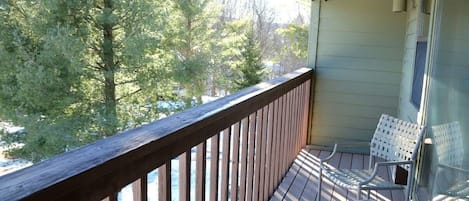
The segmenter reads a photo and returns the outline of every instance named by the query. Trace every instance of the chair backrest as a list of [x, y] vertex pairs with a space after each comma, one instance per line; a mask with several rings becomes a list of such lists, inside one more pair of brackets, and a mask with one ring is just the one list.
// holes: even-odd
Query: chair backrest
[[[380, 119], [371, 142], [370, 155], [382, 158], [388, 161], [404, 161], [415, 160], [418, 148], [422, 140], [424, 127], [414, 123], [398, 119], [389, 115], [383, 114]], [[402, 168], [409, 170], [411, 166], [407, 165], [401, 165]]]
[[460, 126], [458, 121], [453, 122], [444, 124], [432, 126], [433, 136], [433, 143], [435, 146], [436, 151], [439, 164], [442, 164], [455, 167], [461, 167], [463, 163], [464, 155], [464, 149], [462, 135]]

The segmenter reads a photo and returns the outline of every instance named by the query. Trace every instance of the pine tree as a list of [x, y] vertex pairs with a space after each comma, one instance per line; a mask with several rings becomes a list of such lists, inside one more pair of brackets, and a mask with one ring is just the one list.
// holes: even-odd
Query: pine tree
[[201, 98], [207, 91], [207, 86], [208, 74], [213, 66], [213, 62], [216, 52], [212, 52], [215, 41], [214, 34], [214, 25], [217, 18], [218, 12], [212, 4], [210, 0], [174, 0], [176, 6], [174, 11], [175, 15], [175, 28], [178, 34], [173, 39], [177, 53], [177, 57], [175, 73], [175, 78], [185, 91], [184, 98], [186, 101], [186, 107], [193, 107], [192, 98], [195, 97], [198, 105], [202, 103]]
[[74, 0], [68, 1], [56, 0], [42, 1], [10, 0], [1, 3], [0, 24], [0, 118], [25, 127], [27, 134], [20, 140], [26, 145], [12, 154], [36, 161], [98, 139], [115, 134], [119, 130], [127, 129], [158, 118], [157, 100], [168, 95], [173, 83], [169, 78], [173, 57], [165, 41], [171, 33], [162, 31], [167, 25], [172, 5], [170, 1], [125, 1], [103, 0], [84, 1]]
[[245, 40], [243, 48], [241, 52], [242, 57], [241, 62], [237, 67], [238, 73], [238, 77], [234, 80], [235, 86], [234, 90], [238, 90], [260, 83], [265, 75], [265, 67], [262, 62], [262, 56], [260, 51], [259, 44], [256, 40], [254, 33], [251, 28], [245, 35]]

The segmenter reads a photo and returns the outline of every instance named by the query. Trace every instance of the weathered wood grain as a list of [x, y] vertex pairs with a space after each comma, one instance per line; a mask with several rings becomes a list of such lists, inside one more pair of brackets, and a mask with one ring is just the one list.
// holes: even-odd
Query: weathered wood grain
[[182, 112], [149, 124], [117, 134], [55, 157], [11, 174], [0, 177], [0, 200], [100, 200], [118, 191], [125, 186], [140, 178], [152, 170], [164, 164], [195, 146], [201, 143], [223, 129], [228, 127], [280, 97], [292, 89], [313, 78], [313, 70], [304, 68], [266, 83], [262, 83], [209, 103]]

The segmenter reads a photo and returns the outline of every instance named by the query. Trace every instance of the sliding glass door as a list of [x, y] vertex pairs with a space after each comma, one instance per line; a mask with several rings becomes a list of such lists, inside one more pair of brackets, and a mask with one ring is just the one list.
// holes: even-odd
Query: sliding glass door
[[434, 12], [432, 35], [428, 64], [430, 69], [427, 73], [429, 85], [425, 110], [428, 135], [432, 141], [432, 145], [428, 146], [427, 153], [424, 159], [425, 169], [423, 177], [427, 177], [426, 186], [433, 200], [469, 200], [469, 158], [468, 154], [469, 150], [469, 0], [436, 0]]

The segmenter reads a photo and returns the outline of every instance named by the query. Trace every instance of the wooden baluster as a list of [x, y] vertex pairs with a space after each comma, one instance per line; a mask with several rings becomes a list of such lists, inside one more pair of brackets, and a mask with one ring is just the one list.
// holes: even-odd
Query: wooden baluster
[[144, 175], [139, 179], [132, 183], [133, 199], [133, 201], [147, 201], [148, 199], [147, 193], [148, 189], [147, 186], [148, 188], [147, 182], [148, 184], [147, 175]]
[[292, 95], [291, 96], [292, 101], [291, 99], [291, 122], [290, 120], [291, 126], [291, 138], [292, 138], [290, 154], [288, 161], [290, 164], [294, 159], [295, 156], [296, 158], [297, 144], [297, 123], [298, 125], [297, 116], [297, 106], [298, 108], [297, 101], [297, 90], [296, 88], [291, 91]]
[[[217, 201], [218, 199], [218, 182], [219, 162], [219, 146], [220, 142], [219, 137], [221, 135], [217, 134], [211, 138], [210, 163], [210, 192], [209, 190], [210, 196], [210, 201]], [[230, 129], [226, 129], [222, 132], [225, 134], [228, 134], [229, 130]]]
[[289, 109], [288, 113], [289, 117], [287, 118], [288, 120], [289, 130], [288, 135], [289, 142], [288, 146], [287, 151], [286, 165], [285, 172], [288, 172], [290, 162], [293, 161], [292, 156], [295, 151], [294, 150], [295, 138], [294, 123], [295, 125], [294, 118], [294, 90], [291, 90], [289, 93], [289, 106], [288, 104]]
[[283, 125], [284, 113], [283, 96], [279, 98], [279, 102], [278, 107], [279, 107], [278, 114], [277, 134], [277, 154], [276, 177], [276, 182], [275, 180], [276, 185], [280, 183], [282, 175], [281, 174], [281, 169], [283, 150]]
[[291, 90], [289, 93], [289, 106], [288, 104], [289, 110], [288, 112], [289, 116], [288, 120], [289, 130], [288, 134], [289, 136], [289, 145], [287, 151], [288, 154], [286, 159], [286, 163], [285, 172], [287, 172], [289, 168], [289, 164], [293, 161], [293, 154], [295, 151], [295, 146], [294, 148], [295, 142], [295, 122], [293, 121], [294, 119], [294, 90]]
[[190, 201], [190, 193], [191, 185], [190, 187], [191, 173], [191, 150], [189, 150], [184, 153], [180, 155], [179, 160], [179, 200], [182, 201]]
[[279, 174], [280, 178], [278, 179], [281, 179], [281, 175], [285, 174], [284, 173], [285, 165], [285, 160], [287, 147], [288, 141], [287, 137], [288, 127], [286, 123], [288, 115], [287, 114], [287, 104], [288, 98], [287, 100], [287, 95], [283, 95], [282, 100], [282, 111], [283, 111], [281, 115], [282, 116], [281, 127], [282, 125], [281, 136], [281, 142], [280, 140], [281, 146], [281, 158]]
[[283, 143], [283, 147], [282, 154], [283, 152], [282, 162], [281, 175], [284, 175], [286, 172], [287, 167], [286, 166], [287, 162], [288, 150], [290, 137], [289, 134], [290, 124], [288, 123], [289, 121], [289, 93], [287, 92], [288, 93], [283, 96], [285, 97], [284, 104], [284, 110], [285, 112], [283, 113], [284, 117], [282, 124], [284, 127], [282, 135], [284, 139], [282, 142]]
[[197, 146], [196, 159], [196, 200], [199, 201], [203, 201], [205, 200], [206, 180], [206, 143], [204, 140], [204, 142], [200, 144]]
[[165, 164], [158, 168], [158, 196], [160, 201], [171, 201], [171, 161], [169, 161]]
[[262, 137], [263, 137], [262, 132], [264, 115], [263, 113], [263, 109], [259, 109], [257, 114], [256, 123], [255, 139], [254, 158], [254, 167], [252, 176], [254, 177], [253, 180], [253, 187], [252, 196], [251, 196], [253, 200], [259, 200], [259, 195], [260, 181], [261, 177], [260, 176], [261, 167], [262, 149], [261, 151], [262, 146], [261, 144], [263, 140]]
[[257, 112], [249, 116], [250, 125], [249, 123], [249, 138], [248, 159], [247, 168], [246, 195], [246, 199], [247, 201], [251, 201], [252, 199], [253, 184], [254, 170], [254, 161], [255, 143], [256, 137], [255, 139], [256, 133], [256, 121], [260, 112]]
[[268, 125], [269, 111], [269, 107], [267, 104], [263, 109], [262, 131], [261, 144], [261, 149], [260, 153], [261, 157], [260, 163], [260, 171], [259, 175], [260, 179], [259, 186], [259, 190], [258, 195], [260, 197], [256, 200], [265, 200], [264, 195], [264, 185], [266, 180], [265, 175], [266, 177], [266, 153], [267, 145], [266, 143], [268, 139], [267, 140]]
[[274, 102], [273, 102], [269, 104], [268, 108], [268, 121], [267, 126], [268, 124], [267, 130], [266, 153], [265, 166], [266, 170], [265, 174], [264, 191], [264, 199], [265, 199], [269, 198], [270, 194], [270, 189], [271, 181], [273, 180], [271, 172], [272, 170], [272, 163], [273, 147], [274, 143], [273, 140], [273, 132], [274, 124], [273, 126], [274, 112]]
[[283, 165], [282, 168], [281, 174], [283, 175], [288, 171], [287, 168], [287, 160], [289, 153], [290, 140], [291, 140], [290, 132], [290, 128], [291, 124], [289, 123], [290, 119], [290, 94], [288, 91], [287, 94], [285, 96], [285, 114], [284, 112], [285, 118], [283, 124], [285, 127], [283, 134], [284, 138], [285, 138], [284, 145], [284, 149], [283, 151], [284, 153], [282, 165]]
[[[239, 164], [239, 160], [240, 162], [239, 155], [240, 138], [241, 122], [235, 124], [232, 130], [233, 139], [232, 156], [231, 160], [232, 160], [231, 181], [231, 195], [230, 197], [232, 201], [234, 201], [238, 200], [238, 191], [239, 183], [238, 185], [239, 176], [238, 178]], [[241, 121], [246, 123], [244, 124], [247, 124], [247, 118], [245, 118]], [[222, 196], [222, 199], [226, 197]], [[222, 190], [222, 195], [223, 195], [223, 191]], [[225, 187], [228, 188], [228, 186]]]
[[276, 177], [276, 173], [278, 161], [278, 141], [277, 137], [278, 137], [277, 133], [278, 121], [278, 103], [278, 99], [273, 102], [273, 112], [272, 133], [272, 151], [271, 156], [269, 161], [271, 166], [270, 175], [269, 189], [268, 192], [271, 193], [273, 192], [276, 186], [276, 181], [277, 181]]
[[[234, 127], [235, 126], [233, 126], [229, 128], [224, 130], [223, 133], [222, 154], [222, 159], [221, 164], [222, 162], [221, 175], [221, 189], [220, 200], [228, 200], [229, 184], [229, 174], [230, 154], [230, 142], [231, 137]], [[239, 130], [239, 125], [238, 128]]]
[[247, 168], [247, 164], [248, 146], [249, 122], [248, 118], [244, 118], [242, 122], [241, 151], [241, 158], [240, 183], [240, 189], [238, 199], [240, 201], [244, 201], [246, 196], [245, 197], [246, 193]]
[[117, 201], [118, 199], [118, 192], [115, 192], [113, 193], [107, 197], [102, 200], [103, 201]]
[[295, 158], [297, 154], [298, 155], [301, 149], [301, 134], [302, 136], [301, 129], [301, 116], [302, 101], [300, 93], [302, 91], [301, 89], [301, 85], [297, 87], [296, 96], [295, 114], [297, 122], [295, 123], [296, 127], [296, 153]]
[[298, 154], [299, 152], [300, 143], [299, 138], [300, 140], [300, 126], [299, 128], [300, 122], [300, 114], [299, 116], [300, 100], [299, 95], [300, 87], [296, 87], [295, 90], [295, 98], [293, 106], [294, 108], [294, 118], [295, 136], [294, 149], [294, 153], [291, 159], [293, 161]]
[[300, 152], [302, 147], [303, 147], [303, 141], [304, 137], [303, 128], [303, 123], [304, 115], [303, 117], [304, 111], [304, 98], [301, 96], [305, 96], [306, 94], [304, 90], [304, 84], [301, 84], [299, 88], [299, 94], [298, 99], [299, 97], [298, 112], [298, 116], [299, 121], [298, 123], [299, 127], [299, 131], [298, 146], [299, 147], [298, 152]]
[[305, 110], [304, 103], [304, 98], [301, 96], [305, 96], [306, 94], [304, 90], [304, 84], [302, 85], [300, 85], [299, 96], [298, 95], [299, 100], [298, 111], [299, 121], [298, 126], [299, 124], [299, 137], [298, 142], [299, 140], [299, 145], [298, 153], [300, 152], [304, 145], [303, 146], [304, 136], [303, 128], [304, 110]]

